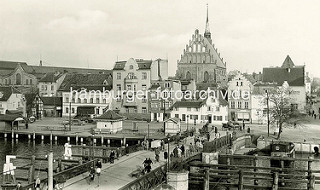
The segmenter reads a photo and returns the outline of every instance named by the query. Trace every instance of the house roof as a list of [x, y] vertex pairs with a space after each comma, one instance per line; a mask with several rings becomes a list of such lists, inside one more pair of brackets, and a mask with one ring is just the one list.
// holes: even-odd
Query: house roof
[[[67, 74], [62, 83], [60, 86], [59, 91], [70, 91], [71, 86], [74, 90], [78, 90], [82, 88], [82, 87], [85, 88], [93, 90], [103, 89], [104, 86], [106, 89], [112, 88], [112, 77], [108, 74]], [[105, 81], [107, 81], [107, 84], [104, 84]]]
[[0, 121], [4, 121], [11, 122], [15, 120], [16, 119], [21, 117], [21, 115], [15, 114], [0, 114]]
[[203, 102], [204, 101], [178, 101], [176, 102], [171, 106], [176, 108], [183, 107], [189, 107], [196, 108], [200, 108]]
[[124, 120], [124, 117], [109, 109], [110, 110], [108, 110], [100, 116], [95, 118], [95, 119], [102, 120], [108, 120], [112, 121], [119, 120]]
[[43, 101], [43, 105], [46, 106], [46, 105], [51, 106], [62, 106], [62, 97], [41, 97], [42, 101]]
[[284, 68], [290, 68], [294, 67], [294, 64], [292, 60], [288, 54], [287, 56], [283, 63], [281, 67]]
[[179, 123], [180, 121], [180, 119], [175, 117], [167, 119], [163, 122], [172, 121], [175, 123]]
[[279, 67], [273, 68], [263, 68], [263, 82], [275, 82], [279, 85], [281, 85], [285, 82], [283, 81], [287, 81], [290, 86], [304, 86], [304, 81], [305, 83], [304, 76], [304, 66], [300, 67], [286, 68]]
[[196, 89], [200, 91], [201, 90], [206, 90], [210, 87], [213, 88], [211, 87], [216, 88], [217, 86], [217, 84], [215, 83], [197, 83], [196, 85]]
[[[145, 60], [141, 59], [137, 59], [135, 60], [138, 65], [138, 69], [141, 70], [145, 69], [149, 69], [151, 68], [152, 60]], [[126, 65], [127, 61], [119, 61], [115, 63], [113, 70], [123, 70], [125, 67], [125, 63]]]
[[55, 82], [63, 75], [60, 73], [47, 73], [38, 81], [41, 82]]
[[6, 86], [0, 86], [0, 101], [6, 101], [10, 98], [11, 94], [16, 93], [20, 93], [19, 91], [12, 87]]
[[31, 105], [37, 95], [36, 93], [28, 93], [24, 94], [26, 100], [26, 104], [29, 105]]

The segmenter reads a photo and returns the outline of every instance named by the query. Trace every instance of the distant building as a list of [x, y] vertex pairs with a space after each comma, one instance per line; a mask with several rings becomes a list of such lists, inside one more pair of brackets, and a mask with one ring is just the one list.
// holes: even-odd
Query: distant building
[[27, 105], [26, 109], [27, 117], [29, 117], [33, 116], [37, 119], [41, 119], [43, 116], [43, 102], [40, 96], [36, 93], [28, 93], [30, 94], [25, 94], [26, 104]]
[[1, 61], [0, 62], [0, 81], [1, 85], [5, 86], [9, 86], [13, 85], [14, 86], [36, 86], [37, 84], [37, 80], [36, 76], [32, 73], [32, 71], [28, 66], [26, 63], [15, 62]]
[[226, 100], [221, 96], [216, 95], [214, 96], [209, 94], [206, 99], [201, 100], [201, 99], [197, 100], [185, 101], [177, 101], [172, 107], [170, 113], [171, 117], [175, 117], [180, 119], [183, 122], [194, 124], [205, 123], [209, 123], [217, 125], [222, 125], [222, 123], [228, 121], [228, 104]]
[[239, 73], [234, 76], [232, 80], [228, 82], [228, 91], [229, 113], [229, 119], [233, 121], [242, 121], [251, 122], [251, 100], [252, 84], [244, 75], [239, 72]]
[[25, 98], [22, 93], [17, 90], [13, 87], [0, 87], [0, 114], [14, 113], [18, 113], [24, 116], [26, 116], [26, 103]]
[[206, 26], [204, 35], [199, 34], [199, 30], [197, 28], [192, 36], [192, 38], [186, 46], [181, 57], [178, 61], [178, 68], [176, 74], [177, 79], [184, 80], [189, 80], [194, 79], [196, 83], [206, 82], [227, 83], [226, 70], [226, 64], [223, 60], [212, 42], [211, 35], [209, 27], [208, 10], [207, 11], [207, 15]]
[[62, 117], [62, 97], [41, 97], [41, 99], [43, 102], [43, 116], [46, 117]]
[[[181, 86], [181, 82], [178, 80], [167, 79], [169, 80], [153, 81], [152, 80], [152, 85], [149, 89], [150, 93], [149, 94], [149, 100], [151, 117], [151, 121], [164, 121], [168, 116], [170, 107], [179, 99], [176, 99], [182, 96]], [[177, 97], [175, 96], [174, 92], [177, 92]], [[180, 95], [178, 95], [179, 90], [180, 91], [181, 91]]]
[[123, 128], [122, 123], [124, 119], [125, 118], [111, 110], [108, 110], [100, 116], [96, 117], [95, 119], [96, 123], [96, 127], [95, 132], [98, 133], [114, 133], [121, 132]]
[[110, 92], [112, 88], [112, 76], [108, 74], [68, 74], [60, 86], [58, 93], [62, 98], [62, 116], [69, 116], [70, 113], [71, 116], [80, 115], [91, 115], [98, 116], [104, 113], [107, 109], [111, 109], [112, 96], [103, 92]]
[[276, 86], [282, 86], [286, 81], [292, 91], [290, 94], [291, 100], [292, 98], [291, 108], [297, 110], [301, 112], [305, 112], [306, 108], [306, 97], [305, 74], [305, 67], [304, 65], [300, 66], [295, 66], [289, 55], [288, 55], [284, 61], [281, 67], [273, 67], [263, 68], [263, 82], [274, 82], [278, 85]]
[[58, 94], [57, 92], [67, 73], [61, 73], [58, 72], [54, 73], [48, 73], [43, 77], [39, 80], [38, 85], [39, 92], [40, 96], [57, 96]]
[[[113, 88], [115, 96], [115, 100], [113, 102], [113, 110], [116, 110], [123, 114], [129, 118], [143, 117], [145, 116], [149, 118], [150, 114], [148, 98], [148, 94], [147, 90], [151, 87], [151, 81], [162, 80], [168, 79], [168, 61], [163, 59], [151, 60], [135, 59], [131, 58], [126, 61], [119, 61], [115, 63], [113, 70]], [[143, 92], [138, 97], [133, 93], [138, 91]]]

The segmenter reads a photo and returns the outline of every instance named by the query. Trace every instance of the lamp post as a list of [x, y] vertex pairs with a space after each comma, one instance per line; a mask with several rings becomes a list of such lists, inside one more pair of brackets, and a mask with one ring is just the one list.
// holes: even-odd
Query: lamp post
[[164, 109], [163, 116], [163, 124], [164, 136], [165, 134], [165, 124], [164, 120], [165, 122], [166, 108], [165, 103], [165, 99], [163, 99], [163, 105]]
[[270, 129], [270, 125], [269, 110], [269, 95], [268, 90], [265, 90], [267, 97], [267, 120], [268, 132], [268, 136], [269, 138]]
[[148, 142], [147, 146], [147, 150], [149, 150], [149, 137], [150, 129], [149, 131], [150, 125], [150, 120], [147, 120], [148, 131], [147, 138], [147, 144]]
[[189, 115], [187, 115], [187, 133], [188, 131], [188, 125], [189, 119]]

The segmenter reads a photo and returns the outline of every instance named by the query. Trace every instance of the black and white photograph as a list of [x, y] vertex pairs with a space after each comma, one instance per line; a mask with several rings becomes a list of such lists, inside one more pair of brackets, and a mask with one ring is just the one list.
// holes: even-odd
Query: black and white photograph
[[320, 190], [320, 62], [320, 1], [275, 0], [95, 0], [0, 0], [0, 190], [261, 190]]

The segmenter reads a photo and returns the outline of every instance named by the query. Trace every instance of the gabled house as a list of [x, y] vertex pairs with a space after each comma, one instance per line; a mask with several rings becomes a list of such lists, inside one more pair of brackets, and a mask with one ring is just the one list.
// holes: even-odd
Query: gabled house
[[13, 87], [0, 87], [0, 114], [14, 113], [18, 113], [22, 115], [22, 116], [26, 116], [26, 103], [24, 95]]
[[26, 111], [27, 117], [29, 117], [33, 116], [37, 119], [41, 119], [43, 116], [44, 111], [43, 110], [43, 102], [40, 96], [36, 93], [27, 93], [26, 95], [25, 93], [26, 105]]
[[40, 79], [38, 84], [39, 94], [41, 96], [57, 96], [58, 94], [57, 92], [64, 79], [67, 74], [68, 73], [64, 73], [56, 72], [54, 73], [48, 73]]

